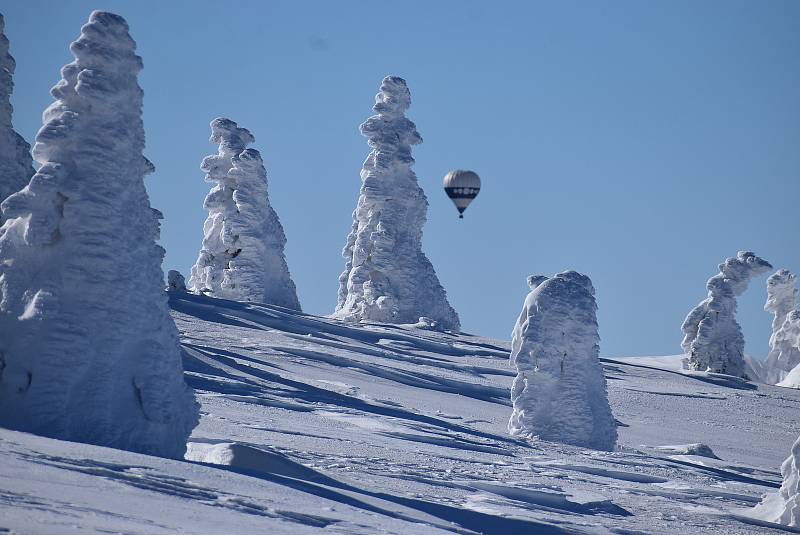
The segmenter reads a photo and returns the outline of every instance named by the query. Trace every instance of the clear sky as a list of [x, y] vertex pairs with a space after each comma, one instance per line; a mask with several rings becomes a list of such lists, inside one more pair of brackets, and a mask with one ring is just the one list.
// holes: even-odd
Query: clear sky
[[[146, 153], [158, 170], [146, 180], [153, 205], [164, 213], [162, 240], [167, 252], [164, 268], [189, 272], [202, 241], [203, 199], [209, 188], [198, 165], [215, 147], [208, 142], [210, 119], [225, 115], [252, 131], [267, 164], [271, 200], [288, 236], [287, 257], [305, 311], [324, 315], [334, 309], [343, 247], [360, 187], [359, 170], [369, 150], [357, 127], [368, 116], [382, 76], [393, 74], [406, 78], [414, 99], [409, 114], [425, 141], [414, 152], [417, 174], [430, 202], [423, 245], [467, 331], [507, 339], [526, 294], [525, 276], [574, 268], [591, 276], [597, 289], [602, 355], [674, 354], [680, 351], [680, 325], [686, 313], [706, 295], [705, 282], [724, 258], [748, 248], [778, 266], [800, 271], [800, 1], [768, 1], [467, 2], [463, 1], [359, 2], [1, 0], [0, 7], [17, 64], [14, 124], [32, 142], [62, 65], [72, 60], [68, 47], [93, 9], [111, 10], [126, 17], [144, 62]], [[766, 277], [756, 281], [739, 303], [749, 353], [766, 355], [771, 317], [763, 311]], [[461, 221], [440, 187], [443, 175], [451, 168], [472, 168], [482, 176], [483, 190]]]

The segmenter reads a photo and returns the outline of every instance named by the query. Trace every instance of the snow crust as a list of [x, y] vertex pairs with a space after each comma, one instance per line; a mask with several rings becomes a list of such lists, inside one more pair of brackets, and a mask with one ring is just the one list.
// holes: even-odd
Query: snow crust
[[440, 328], [457, 332], [460, 328], [459, 316], [450, 305], [431, 263], [421, 250], [422, 228], [426, 220], [427, 200], [411, 167], [414, 163], [410, 148], [423, 141], [414, 124], [404, 116], [412, 100], [404, 79], [391, 75], [383, 80], [373, 108], [376, 113], [359, 127], [372, 150], [364, 163], [361, 173], [362, 184], [356, 209], [353, 213], [353, 225], [343, 250], [346, 266], [339, 279], [338, 301], [333, 317], [354, 322], [363, 321], [415, 324], [421, 316], [434, 320]]
[[0, 13], [0, 202], [27, 185], [30, 178], [34, 173], [30, 151], [30, 145], [13, 129], [12, 120], [13, 109], [10, 101], [10, 97], [13, 91], [13, 75], [16, 65], [14, 58], [9, 54], [9, 42], [4, 33], [5, 22]]
[[255, 140], [252, 134], [230, 119], [218, 118], [211, 122], [211, 142], [219, 144], [218, 153], [205, 157], [200, 168], [207, 173], [206, 181], [215, 183], [204, 202], [204, 207], [209, 213], [203, 227], [204, 235], [201, 251], [191, 273], [189, 284], [193, 290], [226, 299], [273, 304], [300, 311], [295, 284], [291, 278], [284, 254], [286, 239], [284, 231], [276, 213], [269, 202], [267, 176], [259, 150], [245, 147]]
[[43, 112], [44, 124], [37, 135], [34, 156], [42, 165], [26, 187], [2, 202], [6, 219], [0, 234], [0, 426], [61, 438], [164, 456], [182, 457], [189, 434], [198, 421], [198, 406], [184, 379], [176, 327], [169, 313], [161, 263], [165, 252], [157, 243], [161, 214], [150, 206], [143, 179], [154, 167], [143, 155], [144, 133], [141, 115], [143, 93], [136, 80], [142, 65], [123, 17], [95, 10], [70, 49], [76, 60], [62, 68], [63, 79], [50, 91], [56, 100]]
[[764, 499], [753, 511], [753, 516], [771, 522], [792, 527], [800, 527], [800, 438], [792, 445], [791, 454], [781, 465], [781, 473], [783, 477], [783, 482], [778, 492], [769, 494]]
[[740, 251], [736, 257], [726, 259], [719, 267], [720, 272], [707, 281], [708, 297], [691, 310], [683, 322], [682, 329], [684, 336], [681, 346], [688, 357], [688, 368], [695, 370], [727, 374], [741, 377], [745, 375], [744, 340], [741, 329], [735, 317], [737, 307], [736, 298], [745, 291], [750, 280], [772, 269], [771, 265], [751, 252]]
[[[766, 382], [772, 384], [780, 383], [800, 362], [800, 314], [797, 310], [798, 300], [798, 291], [795, 286], [796, 276], [786, 269], [782, 269], [770, 276], [767, 282], [767, 300], [764, 306], [765, 311], [773, 313], [772, 332], [770, 339], [770, 351], [762, 370], [762, 379]], [[800, 383], [790, 382], [789, 387]]]
[[518, 370], [511, 391], [513, 411], [507, 428], [513, 436], [532, 437], [602, 450], [613, 450], [617, 437], [616, 424], [609, 405], [605, 378], [599, 359], [599, 338], [596, 314], [595, 289], [587, 276], [574, 271], [565, 271], [550, 278], [543, 276], [532, 276], [528, 279], [530, 290], [512, 334], [511, 364]]

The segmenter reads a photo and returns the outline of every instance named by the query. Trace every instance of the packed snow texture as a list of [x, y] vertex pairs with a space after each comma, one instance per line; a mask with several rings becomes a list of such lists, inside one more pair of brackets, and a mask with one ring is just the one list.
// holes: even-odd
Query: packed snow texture
[[300, 311], [295, 285], [291, 278], [284, 254], [286, 239], [283, 228], [269, 201], [267, 190], [267, 176], [260, 153], [246, 146], [255, 141], [252, 134], [229, 119], [217, 118], [211, 122], [211, 142], [219, 144], [218, 154], [205, 157], [200, 168], [207, 173], [205, 181], [215, 183], [205, 200], [204, 205], [209, 214], [204, 224], [204, 236], [201, 250], [191, 273], [189, 284], [193, 290], [224, 299], [273, 304]]
[[136, 80], [142, 65], [124, 19], [114, 14], [95, 11], [70, 49], [76, 60], [62, 68], [63, 79], [50, 91], [56, 100], [43, 112], [44, 124], [37, 135], [34, 156], [42, 165], [28, 185], [2, 203], [6, 221], [0, 233], [0, 425], [62, 439], [98, 444], [163, 456], [182, 457], [188, 436], [198, 421], [198, 405], [184, 381], [177, 331], [169, 312], [161, 267], [164, 250], [156, 244], [161, 214], [150, 206], [143, 179], [154, 167], [143, 155], [144, 133], [141, 115], [143, 93]]
[[762, 379], [769, 384], [780, 383], [800, 362], [800, 315], [797, 311], [798, 299], [798, 291], [795, 286], [796, 276], [784, 268], [769, 277], [767, 284], [767, 300], [764, 307], [766, 311], [774, 314], [772, 325], [772, 334], [770, 338], [770, 350], [762, 372]]
[[800, 438], [794, 444], [791, 450], [791, 454], [783, 463], [781, 467], [781, 473], [783, 477], [783, 482], [778, 492], [768, 494], [760, 504], [753, 510], [753, 515], [766, 521], [793, 527], [800, 527]]
[[565, 271], [550, 278], [542, 276], [529, 277], [528, 282], [531, 289], [512, 334], [511, 364], [518, 370], [511, 391], [513, 411], [508, 427], [512, 436], [532, 437], [602, 450], [613, 450], [617, 439], [616, 424], [608, 402], [606, 384], [599, 358], [599, 339], [594, 289], [588, 277], [574, 271]]
[[4, 19], [0, 13], [0, 202], [27, 185], [30, 178], [34, 173], [29, 144], [13, 129], [12, 122], [13, 109], [10, 100], [13, 89], [13, 83], [12, 76], [15, 70], [15, 61], [9, 53], [9, 42], [4, 33]]
[[688, 368], [695, 370], [741, 376], [745, 375], [744, 340], [741, 329], [735, 318], [737, 306], [736, 298], [745, 291], [750, 280], [772, 269], [771, 265], [751, 252], [740, 251], [735, 258], [729, 258], [719, 265], [720, 272], [707, 281], [708, 297], [691, 310], [683, 322], [682, 329], [684, 336], [681, 346], [688, 357]]
[[422, 142], [414, 123], [404, 116], [412, 101], [405, 80], [394, 75], [383, 79], [373, 110], [377, 113], [359, 127], [372, 150], [363, 165], [361, 173], [362, 184], [357, 206], [353, 214], [353, 224], [343, 252], [346, 262], [345, 271], [340, 275], [337, 307], [333, 317], [350, 321], [364, 321], [414, 324], [422, 316], [432, 319], [443, 329], [457, 332], [460, 328], [458, 315], [450, 305], [431, 263], [421, 250], [422, 228], [426, 220], [427, 200], [411, 168], [414, 163], [410, 148]]

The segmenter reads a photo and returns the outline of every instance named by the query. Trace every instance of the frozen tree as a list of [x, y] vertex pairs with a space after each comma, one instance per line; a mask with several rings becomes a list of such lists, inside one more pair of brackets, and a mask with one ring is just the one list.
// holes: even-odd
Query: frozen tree
[[518, 370], [511, 389], [513, 411], [508, 427], [511, 435], [558, 442], [604, 450], [613, 450], [617, 437], [616, 423], [608, 403], [605, 377], [599, 359], [599, 339], [594, 289], [588, 277], [574, 271], [565, 271], [550, 278], [543, 276], [530, 276], [528, 282], [531, 289], [512, 333], [511, 364]]
[[764, 307], [765, 311], [774, 313], [772, 325], [772, 334], [770, 338], [770, 351], [764, 367], [763, 378], [765, 382], [772, 384], [782, 381], [790, 371], [800, 363], [800, 344], [798, 340], [800, 333], [800, 313], [797, 313], [798, 297], [798, 291], [795, 286], [795, 275], [784, 268], [769, 277], [767, 284], [767, 300]]
[[168, 273], [168, 281], [167, 290], [177, 292], [186, 292], [187, 290], [185, 279], [183, 275], [179, 271], [175, 270], [170, 270]]
[[267, 177], [260, 152], [245, 147], [254, 141], [252, 134], [229, 119], [217, 118], [211, 122], [212, 135], [209, 141], [219, 144], [218, 153], [204, 158], [201, 169], [207, 173], [206, 181], [215, 183], [205, 200], [204, 207], [209, 213], [204, 225], [204, 236], [201, 251], [191, 273], [189, 284], [192, 289], [219, 298], [273, 304], [300, 311], [300, 306], [284, 255], [286, 239], [281, 223], [270, 204], [267, 192]]
[[771, 265], [751, 252], [740, 251], [735, 258], [729, 258], [719, 265], [720, 272], [707, 281], [708, 297], [691, 310], [683, 322], [682, 329], [684, 336], [681, 346], [688, 357], [687, 365], [691, 369], [740, 376], [744, 376], [744, 338], [735, 317], [737, 307], [736, 298], [745, 291], [750, 280], [770, 270]]
[[27, 185], [30, 178], [34, 173], [29, 145], [12, 127], [12, 114], [13, 110], [10, 99], [13, 88], [12, 76], [15, 70], [15, 61], [9, 53], [9, 42], [4, 33], [4, 19], [0, 13], [0, 202]]
[[800, 438], [794, 444], [791, 450], [791, 454], [783, 463], [781, 467], [783, 482], [780, 491], [768, 494], [754, 510], [752, 515], [767, 521], [793, 527], [800, 527]]
[[333, 316], [348, 321], [367, 321], [401, 323], [414, 323], [423, 316], [435, 322], [439, 328], [458, 331], [460, 326], [458, 315], [449, 304], [431, 263], [421, 250], [422, 228], [426, 220], [427, 200], [411, 168], [414, 163], [410, 148], [422, 141], [413, 122], [404, 116], [411, 103], [410, 93], [403, 78], [390, 76], [384, 78], [373, 109], [377, 114], [366, 120], [359, 128], [372, 150], [363, 165], [361, 173], [362, 184], [356, 209], [353, 213], [353, 224], [343, 252], [346, 262], [345, 271], [341, 274], [337, 308]]
[[44, 124], [37, 135], [33, 156], [43, 165], [25, 188], [6, 199], [2, 207], [7, 219], [0, 232], [0, 426], [66, 439], [181, 459], [185, 451], [187, 438], [198, 421], [198, 405], [184, 381], [177, 330], [168, 309], [161, 263], [165, 252], [158, 244], [160, 212], [150, 207], [143, 176], [154, 168], [143, 155], [144, 133], [141, 115], [143, 93], [136, 79], [142, 65], [123, 17], [95, 10], [70, 49], [76, 59], [61, 70], [63, 79], [50, 91], [55, 100], [43, 113]]

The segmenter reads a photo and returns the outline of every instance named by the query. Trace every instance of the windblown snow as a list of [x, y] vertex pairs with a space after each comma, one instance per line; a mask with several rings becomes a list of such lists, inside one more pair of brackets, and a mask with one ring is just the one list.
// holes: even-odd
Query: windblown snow
[[212, 133], [210, 141], [219, 144], [218, 154], [207, 156], [203, 161], [201, 169], [207, 173], [206, 180], [215, 184], [205, 199], [204, 207], [210, 212], [203, 226], [204, 233], [203, 244], [189, 282], [192, 289], [220, 298], [273, 304], [300, 311], [300, 306], [284, 255], [286, 240], [283, 228], [269, 201], [267, 190], [267, 176], [260, 153], [246, 145], [255, 142], [252, 134], [229, 119], [217, 118], [211, 122]]
[[34, 173], [29, 144], [13, 129], [12, 120], [13, 109], [10, 100], [13, 89], [13, 81], [12, 77], [16, 67], [15, 59], [9, 53], [9, 42], [4, 33], [5, 22], [0, 13], [0, 203], [10, 195], [24, 188]]
[[[0, 527], [24, 533], [117, 532], [145, 534], [247, 532], [300, 534], [325, 530], [337, 533], [511, 533], [662, 534], [693, 533], [739, 535], [777, 533], [764, 518], [749, 516], [753, 506], [782, 486], [781, 465], [799, 434], [800, 391], [756, 384], [731, 376], [677, 371], [670, 358], [662, 370], [635, 360], [600, 359], [619, 433], [616, 451], [600, 451], [540, 440], [531, 442], [508, 436], [507, 423], [512, 410], [509, 393], [515, 374], [508, 364], [509, 344], [466, 334], [459, 335], [396, 325], [348, 324], [270, 306], [171, 292], [170, 301], [181, 336], [186, 377], [202, 405], [200, 423], [189, 440], [186, 463], [0, 429]], [[782, 425], [763, 425], [766, 417]]]
[[161, 266], [164, 251], [158, 244], [160, 212], [151, 208], [142, 178], [154, 168], [143, 155], [144, 134], [141, 116], [142, 91], [136, 80], [142, 65], [124, 19], [111, 13], [94, 12], [70, 48], [76, 60], [62, 68], [63, 79], [50, 91], [56, 100], [44, 111], [44, 124], [36, 138], [33, 155], [42, 165], [26, 187], [3, 202], [4, 222], [0, 235], [0, 425], [54, 437], [179, 458], [184, 455], [186, 440], [198, 419], [196, 399], [184, 382], [177, 331], [168, 309]]
[[422, 228], [426, 220], [427, 199], [411, 167], [414, 163], [410, 148], [423, 141], [414, 124], [404, 116], [412, 101], [405, 80], [394, 75], [383, 80], [373, 108], [376, 113], [360, 126], [361, 133], [367, 138], [371, 151], [363, 165], [361, 173], [362, 185], [356, 209], [353, 213], [353, 225], [342, 254], [347, 262], [341, 277], [335, 317], [349, 321], [366, 321], [411, 324], [424, 317], [433, 321], [437, 328], [458, 332], [460, 325], [458, 315], [450, 305], [431, 263], [422, 251]]
[[606, 384], [599, 358], [599, 338], [593, 285], [588, 277], [574, 271], [566, 271], [549, 278], [544, 276], [532, 276], [528, 279], [530, 290], [512, 334], [511, 364], [518, 370], [511, 389], [513, 411], [508, 425], [511, 435], [523, 437], [537, 437], [542, 439], [603, 450], [613, 450], [617, 437], [616, 424], [607, 400]]
[[681, 345], [685, 353], [689, 355], [688, 364], [691, 369], [740, 376], [745, 375], [744, 344], [744, 337], [735, 316], [737, 307], [736, 298], [743, 293], [752, 279], [767, 272], [773, 266], [751, 252], [740, 251], [736, 257], [726, 259], [719, 267], [719, 273], [707, 281], [708, 297], [689, 312], [682, 326], [684, 337]]

